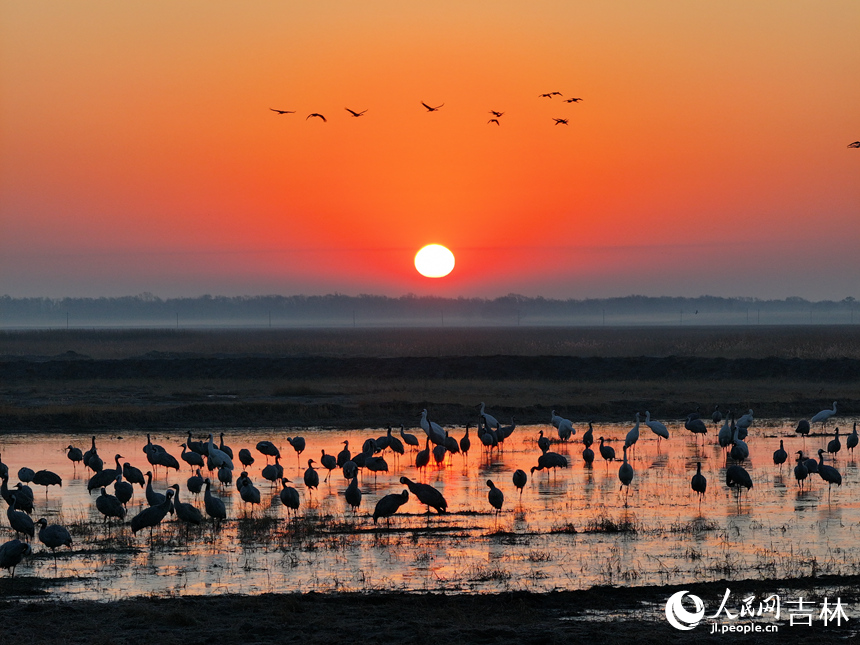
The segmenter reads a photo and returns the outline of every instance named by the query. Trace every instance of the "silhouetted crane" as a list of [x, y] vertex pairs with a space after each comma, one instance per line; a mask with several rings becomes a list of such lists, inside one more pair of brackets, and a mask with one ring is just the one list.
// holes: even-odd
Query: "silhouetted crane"
[[63, 546], [67, 546], [71, 549], [73, 542], [69, 531], [64, 527], [57, 524], [49, 525], [47, 519], [41, 518], [36, 522], [40, 527], [38, 534], [39, 540], [52, 551], [56, 558], [56, 549]]
[[214, 527], [220, 526], [220, 521], [226, 519], [226, 509], [223, 501], [211, 493], [211, 483], [208, 477], [205, 481], [204, 508], [208, 516], [212, 518]]
[[427, 506], [428, 515], [432, 506], [439, 514], [447, 512], [447, 502], [444, 496], [439, 490], [428, 484], [413, 481], [403, 475], [400, 479], [400, 483], [406, 485], [410, 492], [415, 495], [419, 502]]
[[345, 498], [347, 502], [352, 508], [354, 515], [359, 507], [362, 499], [362, 492], [358, 485], [356, 476], [351, 479], [351, 480], [344, 493]]
[[32, 552], [30, 545], [17, 539], [13, 539], [0, 546], [0, 567], [11, 571], [11, 578], [14, 578], [15, 568], [22, 560], [24, 555], [30, 555]]
[[172, 507], [172, 499], [174, 492], [172, 489], [168, 489], [165, 495], [165, 499], [161, 504], [145, 508], [139, 513], [131, 519], [131, 527], [133, 534], [145, 528], [150, 528], [150, 534], [152, 537], [152, 529], [160, 524]]
[[111, 518], [116, 518], [121, 521], [125, 519], [127, 511], [121, 502], [116, 496], [108, 494], [104, 486], [101, 490], [101, 494], [95, 501], [97, 510], [104, 516], [104, 521], [109, 522]]
[[289, 479], [284, 478], [281, 480], [282, 488], [279, 492], [279, 497], [281, 502], [288, 510], [289, 515], [290, 510], [297, 511], [300, 505], [300, 497], [298, 491], [293, 487], [286, 484], [291, 483]]
[[528, 478], [526, 472], [521, 469], [517, 469], [513, 474], [512, 479], [513, 483], [518, 490], [521, 498], [524, 487], [527, 483]]
[[387, 525], [390, 526], [390, 517], [394, 515], [399, 509], [404, 504], [408, 501], [409, 495], [409, 491], [405, 489], [402, 493], [385, 495], [377, 503], [374, 510], [373, 517], [374, 524], [377, 523], [378, 518], [382, 517], [386, 518]]
[[491, 506], [496, 509], [496, 514], [500, 513], [504, 500], [504, 496], [503, 491], [495, 486], [493, 481], [488, 479], [486, 483], [489, 488], [488, 496], [488, 500]]
[[693, 476], [691, 480], [691, 488], [699, 496], [699, 504], [701, 507], [701, 501], [705, 494], [707, 486], [707, 480], [701, 472], [701, 462], [697, 462], [697, 472]]
[[203, 523], [203, 515], [195, 506], [189, 503], [181, 502], [179, 497], [180, 489], [179, 484], [175, 484], [170, 487], [175, 491], [175, 499], [173, 504], [176, 515], [180, 520], [188, 524], [199, 525]]

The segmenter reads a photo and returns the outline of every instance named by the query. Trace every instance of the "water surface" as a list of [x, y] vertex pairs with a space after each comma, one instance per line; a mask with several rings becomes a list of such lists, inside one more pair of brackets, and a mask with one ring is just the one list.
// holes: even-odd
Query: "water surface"
[[[7, 435], [0, 441], [0, 453], [15, 484], [19, 467], [54, 470], [64, 478], [63, 488], [35, 486], [35, 516], [70, 526], [75, 543], [71, 552], [63, 548], [55, 558], [35, 539], [33, 556], [20, 565], [15, 575], [38, 576], [57, 581], [52, 593], [59, 597], [109, 600], [139, 595], [389, 590], [469, 592], [528, 590], [582, 589], [601, 584], [637, 585], [748, 578], [774, 578], [860, 572], [858, 464], [843, 448], [833, 465], [842, 473], [843, 486], [832, 490], [815, 474], [807, 491], [797, 488], [791, 463], [776, 467], [771, 458], [782, 437], [789, 453], [804, 447], [787, 421], [754, 425], [747, 440], [752, 458], [743, 464], [754, 480], [754, 489], [739, 496], [725, 485], [725, 458], [713, 428], [702, 442], [677, 424], [668, 423], [672, 438], [659, 442], [645, 425], [630, 460], [635, 472], [629, 492], [619, 490], [619, 462], [604, 463], [599, 455], [590, 469], [581, 460], [583, 425], [569, 444], [554, 443], [551, 449], [568, 457], [569, 469], [531, 473], [521, 497], [511, 482], [516, 468], [530, 471], [540, 453], [536, 441], [540, 430], [555, 438], [553, 426], [518, 427], [501, 449], [488, 454], [475, 439], [468, 457], [452, 455], [443, 466], [431, 465], [424, 473], [416, 470], [413, 451], [397, 459], [386, 450], [389, 473], [361, 473], [360, 486], [365, 496], [356, 516], [342, 497], [347, 483], [338, 469], [313, 492], [301, 483], [308, 457], [318, 461], [322, 450], [336, 455], [347, 439], [354, 454], [366, 438], [385, 434], [379, 430], [228, 431], [224, 438], [234, 451], [247, 446], [257, 459], [248, 472], [264, 498], [259, 508], [246, 508], [234, 486], [212, 488], [227, 506], [228, 520], [220, 527], [186, 527], [170, 517], [157, 529], [132, 535], [129, 525], [107, 527], [87, 490], [88, 472], [66, 459], [64, 446], [89, 447], [90, 435]], [[372, 522], [373, 507], [383, 495], [403, 491], [402, 475], [437, 486], [448, 500], [448, 515], [429, 514], [413, 495], [389, 524]], [[302, 498], [298, 515], [290, 519], [273, 486], [260, 475], [267, 459], [253, 448], [261, 438], [274, 442], [281, 450], [285, 471]], [[98, 452], [109, 468], [117, 452], [144, 471], [150, 468], [142, 451], [145, 434], [127, 433], [97, 436]], [[184, 488], [191, 469], [182, 461], [182, 471], [159, 472], [155, 487], [162, 492], [171, 484], [180, 483], [182, 500], [204, 505]], [[596, 426], [594, 435], [608, 438], [619, 454], [630, 424]], [[155, 434], [151, 437], [178, 458], [186, 433]], [[701, 505], [689, 485], [699, 460], [709, 484]], [[497, 515], [486, 500], [490, 478], [506, 495], [502, 511]], [[299, 457], [285, 439], [298, 433], [305, 437], [308, 446]], [[806, 438], [807, 453], [825, 447], [830, 435]], [[144, 492], [136, 487], [128, 518], [145, 504]], [[2, 540], [15, 537], [4, 514], [0, 519]], [[465, 431], [455, 427], [450, 434], [460, 438]]]

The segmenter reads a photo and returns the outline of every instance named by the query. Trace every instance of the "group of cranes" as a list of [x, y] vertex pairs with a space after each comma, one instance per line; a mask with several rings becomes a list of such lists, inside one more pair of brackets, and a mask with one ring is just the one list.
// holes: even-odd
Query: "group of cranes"
[[[87, 481], [88, 492], [98, 491], [94, 504], [106, 523], [126, 520], [135, 485], [145, 489], [146, 505], [138, 509], [130, 519], [132, 534], [150, 528], [150, 534], [172, 513], [185, 526], [200, 526], [208, 516], [215, 527], [228, 518], [224, 502], [212, 492], [212, 473], [217, 471], [222, 486], [231, 483], [220, 476], [226, 471], [232, 476], [233, 450], [224, 444], [224, 435], [216, 447], [212, 433], [205, 442], [194, 441], [190, 433], [183, 444], [183, 462], [193, 471], [185, 486], [193, 496], [205, 489], [203, 511], [181, 498], [181, 486], [174, 482], [163, 493], [153, 487], [153, 471], [141, 472], [116, 452], [113, 468], [105, 469], [93, 436], [91, 448], [85, 453], [71, 445], [64, 449], [75, 470], [80, 462], [93, 472]], [[333, 471], [340, 467], [348, 484], [342, 494], [355, 515], [362, 504], [364, 494], [359, 486], [359, 469], [374, 473], [388, 472], [385, 450], [399, 458], [409, 446], [413, 451], [418, 472], [429, 464], [431, 443], [441, 450], [440, 466], [449, 454], [468, 453], [469, 429], [459, 442], [423, 409], [417, 423], [424, 433], [425, 450], [416, 451], [421, 442], [401, 425], [398, 439], [389, 425], [384, 435], [364, 440], [361, 453], [351, 454], [348, 439], [337, 456], [322, 451], [319, 463], [327, 470], [325, 484]], [[53, 552], [63, 546], [73, 547], [68, 530], [43, 518], [36, 522], [29, 516], [34, 512], [33, 492], [23, 481], [10, 489], [8, 485], [9, 469], [0, 459], [0, 492], [7, 502], [7, 521], [16, 533], [16, 540], [38, 537]], [[752, 490], [754, 482], [742, 464], [751, 456], [745, 439], [754, 420], [752, 409], [736, 421], [730, 410], [724, 417], [716, 408], [711, 421], [725, 420], [718, 434], [718, 444], [726, 449], [725, 481], [727, 488]], [[371, 514], [375, 524], [382, 517], [388, 522], [411, 497], [438, 513], [448, 513], [448, 503], [441, 489], [403, 475], [398, 479], [407, 489], [381, 496]], [[828, 484], [828, 500], [833, 485], [842, 486], [840, 471], [825, 462], [825, 455], [837, 456], [843, 445], [838, 427], [826, 448], [819, 449], [817, 461], [798, 449], [794, 472], [800, 489], [807, 487], [809, 474], [816, 473]], [[260, 469], [261, 478], [271, 483], [288, 514], [299, 510], [302, 498], [284, 475], [280, 451], [272, 441], [258, 441], [256, 451], [272, 461]], [[634, 459], [630, 457], [640, 440], [640, 412], [634, 413], [635, 425], [624, 435], [623, 452], [618, 475], [626, 506], [635, 478]], [[509, 434], [482, 402], [476, 418], [477, 435], [488, 450], [501, 446]], [[567, 456], [550, 450], [552, 443], [541, 429], [536, 440], [540, 453], [530, 472], [570, 467]], [[261, 505], [262, 495], [246, 470], [235, 480], [239, 496], [252, 509]], [[549, 422], [558, 430], [558, 442], [565, 445], [576, 432], [571, 422], [552, 411]], [[497, 516], [506, 501], [503, 490], [491, 479], [487, 479], [487, 504]], [[589, 468], [594, 460], [594, 429], [591, 421], [582, 437], [582, 459]], [[308, 459], [302, 478], [308, 496], [320, 486], [320, 478], [313, 459]], [[149, 463], [163, 465], [169, 461], [155, 455], [167, 454], [167, 449], [152, 442], [149, 434], [143, 450]], [[701, 502], [708, 488], [700, 460], [689, 485]], [[658, 443], [669, 438], [669, 430], [646, 410], [644, 423], [656, 435]], [[695, 435], [708, 433], [698, 412], [687, 414], [683, 425]], [[600, 455], [607, 465], [616, 459], [615, 450], [603, 436], [598, 438]], [[515, 469], [510, 480], [521, 497], [529, 476], [524, 469]], [[28, 552], [11, 541], [0, 552], [11, 563]], [[831, 408], [812, 416], [810, 422], [824, 424], [836, 415], [836, 401]], [[774, 465], [783, 466], [789, 455], [783, 439], [773, 455]], [[303, 437], [286, 437], [299, 459], [308, 445]], [[858, 444], [856, 422], [852, 433], [842, 436], [847, 450], [852, 451]], [[19, 470], [19, 478], [36, 483], [38, 472], [26, 467]], [[247, 468], [255, 461], [249, 449], [239, 450], [241, 464]], [[706, 430], [702, 433], [694, 421], [700, 421]], [[204, 478], [201, 469], [209, 470], [210, 476]], [[107, 492], [112, 483], [114, 495]]]
[[[488, 111], [492, 116], [486, 123], [501, 126], [500, 118], [506, 113], [493, 109]], [[446, 104], [432, 105], [422, 101], [420, 103], [428, 113], [438, 112]], [[360, 111], [345, 107], [344, 110], [349, 113], [351, 118], [361, 117], [367, 113], [369, 109], [360, 110]], [[295, 114], [297, 110], [288, 110], [270, 107], [269, 110], [275, 113], [279, 116]], [[312, 112], [306, 116], [305, 121], [313, 118], [318, 119], [325, 123], [328, 121], [323, 114], [316, 112]], [[556, 96], [563, 96], [561, 92], [555, 91], [538, 95], [538, 98], [552, 98]], [[575, 104], [583, 101], [582, 97], [573, 97], [572, 98], [562, 99], [564, 103]], [[568, 119], [564, 118], [552, 118], [556, 125], [568, 125]]]

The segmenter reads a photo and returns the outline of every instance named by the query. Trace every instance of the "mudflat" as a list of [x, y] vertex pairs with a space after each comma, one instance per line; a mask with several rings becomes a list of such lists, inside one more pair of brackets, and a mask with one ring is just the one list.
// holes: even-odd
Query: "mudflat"
[[432, 407], [436, 415], [460, 426], [474, 420], [476, 405], [482, 401], [521, 424], [546, 422], [551, 410], [574, 420], [617, 421], [632, 418], [632, 411], [645, 407], [665, 418], [682, 418], [693, 409], [754, 410], [758, 418], [802, 418], [838, 400], [845, 414], [858, 409], [860, 392], [860, 326], [833, 327], [615, 328], [397, 329], [194, 331], [148, 330], [72, 330], [3, 332], [0, 336], [0, 426], [3, 432], [50, 431], [103, 431], [164, 428], [377, 427], [401, 423], [413, 428], [421, 409]]
[[[423, 644], [452, 643], [583, 643], [587, 642], [664, 644], [669, 643], [808, 643], [811, 637], [822, 643], [855, 642], [860, 628], [856, 619], [825, 624], [816, 617], [811, 626], [791, 623], [789, 609], [782, 607], [779, 621], [765, 614], [765, 618], [704, 621], [689, 632], [671, 628], [664, 615], [667, 598], [681, 589], [705, 597], [720, 597], [727, 587], [739, 595], [779, 590], [784, 598], [801, 596], [814, 602], [839, 596], [843, 605], [857, 606], [859, 576], [785, 581], [737, 581], [677, 586], [635, 587], [595, 587], [589, 590], [541, 594], [521, 593], [466, 595], [367, 593], [343, 594], [291, 594], [279, 595], [146, 598], [112, 602], [69, 601], [0, 602], [0, 619], [3, 623], [3, 642], [68, 645], [97, 643], [132, 644], [151, 642], [167, 645], [222, 645], [230, 643], [350, 643], [357, 642]], [[719, 625], [776, 627], [777, 632], [711, 633], [714, 621]], [[9, 581], [3, 579], [2, 592], [8, 592]]]

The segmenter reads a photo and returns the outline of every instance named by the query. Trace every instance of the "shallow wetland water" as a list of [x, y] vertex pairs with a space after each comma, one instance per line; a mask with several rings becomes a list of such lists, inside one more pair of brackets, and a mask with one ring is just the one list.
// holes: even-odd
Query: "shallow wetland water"
[[[247, 446], [256, 458], [248, 473], [263, 495], [260, 507], [246, 509], [234, 485], [212, 488], [226, 504], [228, 520], [215, 532], [210, 524], [189, 529], [170, 517], [157, 529], [132, 535], [129, 525], [107, 527], [86, 488], [89, 474], [80, 464], [75, 473], [64, 449], [69, 443], [87, 450], [90, 435], [5, 435], [0, 443], [0, 454], [15, 484], [19, 467], [53, 470], [63, 477], [63, 488], [35, 486], [35, 515], [70, 527], [75, 544], [55, 557], [36, 540], [33, 555], [19, 566], [15, 575], [49, 579], [53, 598], [110, 600], [143, 595], [186, 595], [354, 591], [448, 591], [452, 592], [547, 591], [607, 585], [653, 585], [754, 578], [775, 579], [826, 574], [860, 574], [860, 505], [856, 493], [858, 464], [844, 447], [832, 464], [842, 473], [843, 485], [830, 491], [818, 475], [810, 475], [808, 490], [800, 491], [794, 479], [792, 458], [780, 468], [771, 461], [781, 437], [789, 454], [801, 448], [811, 453], [825, 447], [832, 434], [797, 439], [790, 421], [755, 422], [747, 439], [752, 458], [743, 464], [755, 482], [752, 490], [739, 495], [725, 486], [725, 457], [712, 427], [703, 443], [677, 423], [668, 423], [672, 438], [659, 442], [644, 424], [631, 459], [635, 474], [628, 494], [619, 490], [619, 462], [605, 463], [598, 453], [593, 467], [586, 467], [581, 456], [584, 424], [569, 443], [553, 443], [551, 449], [568, 457], [570, 468], [531, 473], [521, 497], [511, 482], [514, 469], [530, 470], [540, 453], [536, 441], [540, 430], [556, 438], [552, 425], [518, 427], [502, 448], [489, 455], [471, 432], [472, 448], [467, 458], [457, 454], [421, 473], [414, 466], [414, 451], [397, 458], [386, 450], [389, 473], [360, 473], [363, 503], [355, 516], [342, 497], [347, 484], [339, 468], [313, 492], [301, 482], [308, 459], [338, 453], [347, 439], [354, 455], [366, 438], [384, 435], [384, 430], [227, 431], [224, 440], [235, 451]], [[404, 489], [398, 478], [405, 476], [437, 486], [447, 498], [449, 514], [429, 513], [413, 496], [389, 522], [373, 523], [371, 516], [378, 498]], [[260, 476], [267, 459], [253, 448], [263, 438], [279, 446], [285, 471], [302, 498], [298, 515], [289, 518], [277, 495], [278, 489]], [[144, 433], [98, 434], [98, 453], [110, 468], [117, 453], [144, 471], [150, 468], [142, 451]], [[182, 500], [204, 505], [184, 488], [191, 469], [183, 461], [181, 472], [158, 470], [157, 491], [178, 482]], [[619, 455], [630, 424], [595, 426], [594, 435], [609, 438]], [[153, 434], [151, 439], [179, 458], [185, 433]], [[709, 487], [701, 505], [689, 485], [699, 460]], [[506, 495], [501, 514], [495, 515], [486, 498], [490, 478]], [[298, 459], [285, 437], [303, 435], [308, 446]], [[129, 518], [145, 503], [144, 491], [136, 486]], [[4, 517], [0, 518], [0, 535], [5, 540], [15, 536]], [[451, 433], [459, 439], [465, 430], [456, 427]]]

